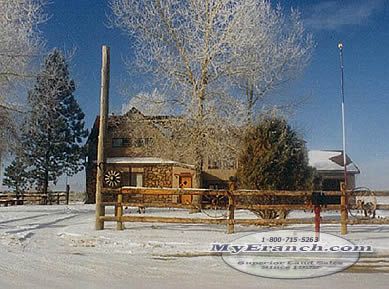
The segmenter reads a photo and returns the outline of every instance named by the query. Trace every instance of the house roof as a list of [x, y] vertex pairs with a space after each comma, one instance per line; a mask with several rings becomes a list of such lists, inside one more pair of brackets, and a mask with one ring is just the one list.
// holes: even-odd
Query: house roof
[[139, 165], [143, 165], [148, 164], [146, 165], [165, 164], [171, 164], [176, 166], [185, 167], [193, 169], [196, 168], [192, 165], [178, 162], [171, 160], [166, 160], [161, 158], [149, 157], [110, 157], [112, 158], [107, 158], [106, 163], [111, 164], [128, 164], [133, 165], [137, 164]]
[[[319, 171], [334, 172], [343, 172], [344, 169], [343, 164], [343, 152], [340, 150], [310, 150], [308, 153], [309, 161], [309, 165], [315, 168]], [[351, 174], [359, 174], [360, 171], [357, 165], [346, 155], [347, 172]]]
[[[178, 121], [182, 118], [178, 116], [166, 115], [159, 115], [153, 116], [145, 115], [135, 107], [132, 107], [126, 114], [120, 115], [110, 114], [108, 117], [108, 130], [116, 128], [121, 127], [130, 121], [137, 121], [135, 122], [143, 121], [149, 123], [154, 126], [162, 132], [170, 122]], [[87, 141], [87, 144], [91, 142], [91, 140], [96, 140], [98, 135], [99, 127], [99, 115], [97, 115], [94, 122]]]

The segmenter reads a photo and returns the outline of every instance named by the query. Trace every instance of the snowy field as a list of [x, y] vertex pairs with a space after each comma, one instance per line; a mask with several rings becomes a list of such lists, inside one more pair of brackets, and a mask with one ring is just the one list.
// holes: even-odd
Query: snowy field
[[[126, 229], [122, 231], [115, 231], [115, 223], [106, 223], [106, 229], [102, 231], [94, 231], [94, 205], [77, 204], [66, 206], [17, 206], [0, 208], [0, 288], [198, 288], [334, 288], [388, 288], [389, 280], [389, 226], [362, 225], [350, 226], [347, 239], [362, 244], [371, 244], [375, 252], [368, 256], [363, 256], [359, 262], [347, 271], [324, 277], [302, 280], [286, 280], [269, 279], [248, 275], [237, 271], [227, 266], [219, 256], [213, 256], [208, 253], [212, 242], [227, 242], [248, 234], [271, 229], [262, 227], [246, 227], [236, 226], [236, 233], [231, 235], [225, 233], [226, 227], [222, 225], [212, 225], [125, 223]], [[151, 209], [146, 212], [151, 215], [188, 216], [187, 211], [177, 210]], [[322, 232], [339, 234], [339, 225], [323, 225]], [[284, 228], [313, 229], [313, 226], [289, 226]], [[247, 217], [252, 213], [244, 212], [237, 212], [237, 217]], [[293, 213], [292, 217], [301, 216], [304, 213]], [[307, 213], [305, 217], [311, 217], [312, 213]], [[384, 212], [378, 212], [382, 217]]]

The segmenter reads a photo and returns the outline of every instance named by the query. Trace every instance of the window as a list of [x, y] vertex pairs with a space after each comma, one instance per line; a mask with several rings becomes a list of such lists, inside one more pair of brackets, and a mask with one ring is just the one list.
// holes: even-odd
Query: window
[[340, 184], [341, 180], [339, 179], [324, 179], [322, 182], [322, 190], [325, 191], [339, 191], [340, 189]]
[[132, 147], [142, 147], [152, 144], [152, 138], [136, 138], [132, 140]]
[[122, 147], [131, 147], [131, 139], [127, 138], [123, 138], [122, 141]]
[[127, 138], [113, 138], [112, 141], [112, 147], [115, 148], [127, 147], [131, 147], [131, 139]]
[[113, 138], [112, 141], [112, 147], [122, 147], [123, 145], [123, 139], [121, 138]]
[[230, 159], [225, 159], [221, 161], [219, 160], [210, 160], [208, 164], [208, 169], [232, 169], [236, 168], [236, 162], [234, 158], [228, 158]]
[[221, 163], [220, 161], [210, 160], [208, 164], [208, 169], [220, 169], [221, 167]]
[[113, 148], [130, 147], [144, 147], [144, 146], [152, 144], [152, 138], [136, 138], [132, 139], [128, 138], [113, 138], [112, 141], [112, 146]]
[[133, 146], [136, 147], [143, 147], [144, 145], [143, 140], [145, 139], [139, 138], [135, 139], [133, 141]]
[[143, 174], [141, 173], [132, 173], [131, 175], [131, 179], [130, 186], [139, 187], [143, 187]]

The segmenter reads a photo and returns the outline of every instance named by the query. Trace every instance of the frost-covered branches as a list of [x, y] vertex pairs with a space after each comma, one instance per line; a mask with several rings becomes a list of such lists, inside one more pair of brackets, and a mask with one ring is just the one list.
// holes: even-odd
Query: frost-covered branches
[[152, 93], [142, 92], [134, 96], [128, 100], [128, 102], [122, 105], [122, 114], [124, 114], [131, 110], [134, 107], [141, 110], [143, 114], [148, 116], [163, 115], [172, 115], [177, 113], [174, 107], [175, 99], [170, 100], [167, 96], [160, 92], [155, 88]]
[[43, 11], [44, 1], [38, 0], [0, 0], [0, 98], [0, 112], [2, 125], [0, 125], [0, 136], [4, 145], [0, 149], [0, 156], [6, 147], [4, 140], [11, 139], [9, 134], [12, 130], [12, 125], [14, 122], [14, 113], [18, 113], [18, 103], [13, 97], [16, 83], [30, 77], [33, 77], [29, 71], [29, 64], [43, 44], [38, 27], [38, 25], [46, 20], [46, 16]]
[[36, 54], [41, 46], [42, 42], [38, 28], [38, 25], [47, 19], [42, 9], [44, 2], [35, 0], [1, 0], [0, 5], [0, 85], [5, 85], [14, 80], [30, 76], [26, 69], [31, 60]]
[[170, 82], [176, 85], [199, 89], [217, 79], [224, 74], [228, 65], [229, 54], [233, 55], [236, 45], [245, 38], [244, 34], [235, 33], [234, 28], [240, 20], [250, 9], [249, 1], [228, 1], [224, 0], [212, 1], [193, 1], [171, 0], [166, 1], [150, 0], [146, 1], [132, 0], [112, 0], [111, 5], [115, 17], [114, 23], [129, 33], [135, 40], [138, 64], [144, 69], [164, 77]]
[[[234, 146], [224, 135], [232, 135], [231, 128], [240, 126], [243, 120], [250, 121], [256, 103], [268, 91], [297, 75], [308, 62], [314, 45], [311, 36], [306, 33], [298, 13], [294, 11], [289, 15], [284, 15], [280, 7], [273, 8], [269, 0], [111, 0], [110, 5], [113, 12], [112, 23], [129, 34], [136, 53], [136, 63], [144, 72], [153, 74], [159, 80], [160, 86], [168, 88], [175, 100], [175, 111], [180, 111], [186, 121], [185, 131], [188, 144], [183, 146], [188, 154], [192, 154], [198, 173], [208, 153], [223, 142], [227, 146]], [[141, 109], [153, 103], [148, 101], [143, 104]], [[217, 149], [223, 153], [227, 150]], [[241, 90], [245, 91], [243, 98]]]
[[231, 89], [237, 86], [246, 90], [247, 109], [252, 110], [258, 99], [277, 86], [297, 76], [309, 62], [314, 44], [311, 35], [306, 33], [298, 11], [292, 10], [290, 15], [285, 15], [279, 5], [274, 8], [268, 0], [168, 0], [164, 1], [154, 0], [111, 0], [110, 4], [114, 15], [113, 24], [121, 28], [131, 36], [135, 47], [138, 67], [157, 76], [164, 83], [168, 83], [172, 87], [180, 89], [180, 97], [187, 94], [198, 103], [197, 110], [201, 110], [202, 101], [206, 98], [213, 98], [218, 86], [222, 84], [224, 92], [231, 93]]
[[244, 18], [240, 24], [242, 26], [241, 30], [246, 30], [250, 36], [241, 44], [241, 49], [233, 61], [235, 70], [231, 72], [231, 79], [244, 91], [247, 115], [250, 121], [256, 105], [258, 101], [265, 96], [268, 92], [292, 79], [296, 78], [303, 70], [310, 61], [312, 52], [315, 44], [311, 34], [306, 33], [298, 11], [292, 10], [290, 15], [285, 15], [279, 5], [274, 10], [268, 1], [259, 1], [249, 16]]

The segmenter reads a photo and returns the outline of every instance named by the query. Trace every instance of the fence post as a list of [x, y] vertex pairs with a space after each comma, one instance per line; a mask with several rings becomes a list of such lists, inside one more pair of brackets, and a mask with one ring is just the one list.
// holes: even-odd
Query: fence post
[[340, 208], [341, 210], [341, 235], [346, 235], [347, 233], [347, 219], [348, 219], [346, 199], [346, 187], [344, 182], [341, 182], [340, 186], [341, 192]]
[[70, 187], [67, 183], [66, 188], [66, 205], [70, 204], [69, 203], [69, 197], [70, 191]]
[[122, 204], [123, 198], [122, 192], [120, 191], [117, 198], [117, 203], [115, 207], [116, 210], [115, 210], [117, 222], [117, 230], [123, 230], [123, 224], [121, 218], [122, 220], [123, 212], [123, 208]]
[[56, 202], [58, 206], [60, 203], [60, 192], [57, 192], [57, 202]]
[[315, 220], [315, 236], [318, 237], [319, 237], [320, 231], [321, 208], [320, 205], [316, 205], [314, 206]]
[[234, 211], [235, 207], [234, 198], [232, 194], [229, 194], [228, 197], [229, 202], [228, 207], [228, 211], [227, 228], [227, 233], [230, 234], [234, 233]]
[[235, 191], [237, 187], [236, 180], [234, 179], [230, 179], [229, 185], [228, 198], [228, 209], [227, 228], [227, 233], [230, 234], [234, 233], [234, 219], [235, 201], [233, 192]]

